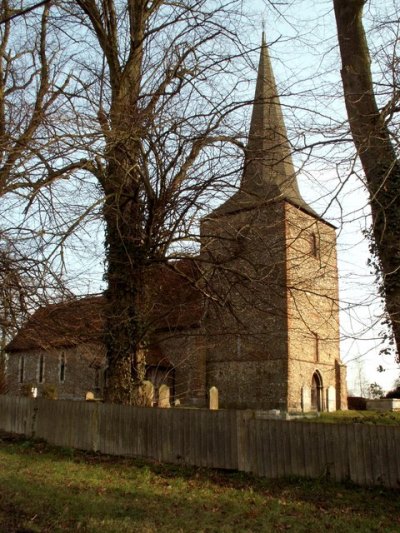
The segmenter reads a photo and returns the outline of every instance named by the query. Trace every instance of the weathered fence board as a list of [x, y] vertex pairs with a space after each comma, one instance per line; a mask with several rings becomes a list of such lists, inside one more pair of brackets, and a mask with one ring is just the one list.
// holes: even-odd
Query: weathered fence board
[[52, 444], [89, 450], [93, 449], [93, 445], [97, 431], [96, 430], [96, 410], [98, 406], [94, 403], [88, 402], [53, 401], [38, 399], [32, 400], [36, 412], [34, 428], [34, 435], [39, 438], [42, 438]]
[[400, 427], [376, 426], [357, 424], [321, 424], [312, 422], [271, 420], [260, 417], [260, 413], [249, 411], [190, 409], [179, 408], [173, 409], [144, 408], [85, 402], [57, 401], [6, 396], [0, 396], [0, 430], [43, 438], [52, 444], [102, 452], [107, 454], [148, 458], [159, 461], [217, 468], [235, 469], [271, 478], [296, 475], [314, 478], [325, 476], [338, 481], [349, 480], [362, 485], [379, 485], [400, 489]]
[[30, 398], [6, 396], [1, 396], [0, 411], [0, 429], [5, 431], [12, 432], [19, 434], [23, 434], [28, 436], [32, 436], [32, 426], [35, 420], [34, 413], [34, 405]]

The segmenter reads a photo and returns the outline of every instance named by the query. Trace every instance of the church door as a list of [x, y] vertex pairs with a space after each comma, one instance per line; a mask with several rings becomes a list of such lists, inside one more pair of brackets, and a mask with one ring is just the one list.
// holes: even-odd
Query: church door
[[312, 379], [311, 390], [311, 410], [321, 411], [323, 409], [322, 396], [323, 387], [322, 382], [322, 378], [320, 374], [316, 371], [313, 375]]

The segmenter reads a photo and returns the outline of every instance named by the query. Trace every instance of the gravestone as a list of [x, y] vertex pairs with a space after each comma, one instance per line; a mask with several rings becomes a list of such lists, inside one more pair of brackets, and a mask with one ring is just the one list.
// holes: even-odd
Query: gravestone
[[143, 405], [147, 407], [152, 407], [154, 402], [154, 386], [152, 382], [147, 380], [145, 380], [142, 385], [142, 391]]
[[311, 411], [311, 388], [305, 385], [302, 388], [301, 392], [302, 398], [302, 408], [303, 412], [307, 412]]
[[85, 396], [86, 401], [94, 401], [95, 399], [94, 393], [90, 391], [89, 390], [86, 394], [86, 398]]
[[159, 395], [158, 406], [162, 408], [169, 408], [170, 406], [170, 390], [168, 386], [164, 384], [160, 386], [159, 391]]
[[330, 385], [327, 389], [326, 393], [327, 403], [326, 401], [327, 411], [329, 412], [336, 411], [336, 391], [335, 387], [331, 386]]
[[212, 386], [209, 391], [209, 409], [212, 410], [218, 410], [219, 408], [219, 404], [218, 391], [217, 387], [213, 386]]

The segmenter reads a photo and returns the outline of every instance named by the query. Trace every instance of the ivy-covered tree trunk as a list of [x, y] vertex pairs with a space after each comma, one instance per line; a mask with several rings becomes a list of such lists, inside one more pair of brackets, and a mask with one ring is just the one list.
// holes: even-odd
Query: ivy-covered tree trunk
[[353, 139], [364, 170], [370, 201], [373, 225], [373, 248], [382, 277], [382, 293], [385, 299], [387, 312], [389, 316], [397, 349], [398, 359], [400, 352], [400, 201], [400, 164], [391, 141], [389, 131], [386, 124], [387, 114], [379, 110], [376, 102], [371, 74], [369, 50], [362, 21], [362, 12], [367, 0], [334, 0], [334, 4], [342, 66], [341, 72], [347, 111]]
[[140, 393], [145, 374], [145, 362], [142, 358], [141, 342], [143, 337], [142, 316], [145, 292], [144, 271], [147, 258], [145, 233], [145, 229], [143, 194], [139, 172], [139, 152], [137, 147], [135, 129], [138, 120], [134, 115], [136, 107], [127, 96], [123, 104], [115, 105], [113, 116], [115, 123], [109, 143], [107, 172], [104, 181], [105, 196], [104, 215], [106, 231], [106, 258], [107, 266], [106, 277], [108, 284], [106, 295], [106, 316], [105, 339], [108, 369], [105, 395], [107, 401], [124, 404], [140, 404]]
[[[109, 64], [111, 85], [111, 103], [108, 121], [99, 116], [106, 142], [105, 156], [107, 164], [101, 182], [105, 194], [104, 216], [106, 236], [105, 244], [107, 271], [105, 342], [107, 359], [107, 374], [105, 397], [107, 401], [123, 404], [140, 404], [142, 384], [145, 377], [145, 362], [142, 355], [142, 323], [141, 316], [145, 293], [144, 270], [147, 257], [144, 233], [146, 226], [146, 196], [143, 189], [143, 177], [141, 173], [140, 142], [144, 117], [140, 107], [140, 97], [143, 55], [143, 40], [146, 23], [146, 2], [141, 0], [137, 2], [128, 2], [130, 13], [130, 57], [122, 69], [116, 50], [116, 19], [112, 8], [109, 13], [110, 29], [103, 47]], [[89, 2], [88, 15], [95, 16], [94, 5]]]
[[108, 287], [106, 294], [106, 317], [105, 340], [108, 366], [107, 375], [106, 400], [114, 403], [129, 404], [135, 404], [140, 403], [140, 391], [145, 375], [145, 362], [141, 359], [140, 341], [142, 333], [141, 328], [140, 310], [143, 299], [144, 286], [143, 281], [143, 261], [141, 255], [141, 249], [134, 222], [137, 217], [135, 202], [127, 195], [114, 196], [106, 201], [104, 213], [106, 224], [107, 275]]

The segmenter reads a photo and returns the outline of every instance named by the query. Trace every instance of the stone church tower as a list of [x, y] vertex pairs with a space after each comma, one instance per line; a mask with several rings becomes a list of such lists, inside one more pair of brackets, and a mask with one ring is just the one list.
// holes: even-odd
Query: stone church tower
[[206, 367], [208, 388], [215, 385], [219, 391], [221, 406], [297, 411], [345, 409], [347, 404], [345, 367], [340, 362], [339, 343], [338, 282], [335, 227], [322, 219], [304, 200], [299, 191], [267, 45], [263, 34], [254, 104], [243, 173], [239, 190], [234, 195], [202, 221], [202, 257], [206, 265], [206, 289], [211, 297], [204, 327], [207, 341]]

